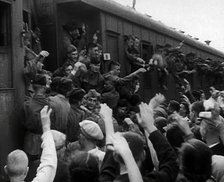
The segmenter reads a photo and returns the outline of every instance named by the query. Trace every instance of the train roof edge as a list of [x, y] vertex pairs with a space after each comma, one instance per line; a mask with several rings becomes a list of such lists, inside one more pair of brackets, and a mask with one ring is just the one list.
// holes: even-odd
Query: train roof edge
[[174, 30], [170, 27], [164, 24], [159, 21], [154, 20], [145, 14], [143, 14], [131, 8], [120, 4], [112, 0], [55, 0], [56, 4], [64, 3], [81, 2], [87, 4], [91, 6], [99, 9], [105, 12], [109, 13], [127, 20], [135, 23], [141, 26], [152, 30], [169, 36], [170, 37], [180, 41], [185, 41], [185, 43], [207, 52], [218, 56], [224, 58], [224, 54], [223, 52], [203, 43]]

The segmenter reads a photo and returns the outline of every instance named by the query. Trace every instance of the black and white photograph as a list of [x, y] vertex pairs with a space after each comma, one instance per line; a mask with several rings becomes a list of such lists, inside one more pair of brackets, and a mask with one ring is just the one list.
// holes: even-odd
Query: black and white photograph
[[224, 16], [224, 0], [0, 0], [0, 182], [224, 182]]

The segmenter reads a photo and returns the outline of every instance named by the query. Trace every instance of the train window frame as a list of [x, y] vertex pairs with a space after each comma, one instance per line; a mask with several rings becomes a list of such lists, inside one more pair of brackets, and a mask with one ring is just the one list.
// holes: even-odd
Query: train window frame
[[1, 1], [0, 2], [0, 48], [6, 48], [10, 46], [11, 44], [11, 22], [12, 24], [10, 17], [11, 19], [11, 4], [9, 2]]
[[149, 46], [150, 48], [151, 53], [151, 57], [146, 58], [148, 59], [149, 62], [149, 60], [152, 56], [154, 53], [154, 48], [152, 43], [147, 41], [141, 41], [140, 39], [140, 54], [142, 59], [144, 59], [143, 52], [143, 46]]
[[[105, 35], [107, 40], [106, 43], [106, 52], [110, 53], [111, 56], [112, 54], [113, 53], [109, 52], [108, 48], [109, 50], [108, 46], [109, 42], [108, 44], [108, 39], [109, 37], [114, 38], [117, 40], [117, 52], [116, 50], [117, 54], [117, 59], [113, 61], [115, 61], [120, 63], [120, 61], [119, 56], [120, 58], [119, 51], [120, 46], [119, 43], [119, 39], [120, 33], [109, 30], [106, 30], [106, 34]], [[112, 55], [111, 58], [113, 60]]]

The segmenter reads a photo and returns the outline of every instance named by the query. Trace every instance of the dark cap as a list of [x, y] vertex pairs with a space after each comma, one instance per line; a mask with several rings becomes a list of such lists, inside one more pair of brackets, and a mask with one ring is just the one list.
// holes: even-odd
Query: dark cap
[[81, 101], [85, 94], [86, 93], [85, 90], [79, 88], [76, 88], [72, 89], [71, 93], [70, 91], [68, 95], [70, 103], [77, 102], [77, 101]]
[[58, 93], [65, 95], [66, 94], [72, 89], [72, 80], [67, 78], [62, 77], [59, 82], [58, 85]]
[[67, 53], [71, 53], [77, 51], [77, 49], [74, 45], [70, 44], [67, 48]]
[[91, 98], [93, 97], [94, 98], [100, 99], [101, 95], [102, 94], [98, 93], [95, 89], [90, 89], [86, 95], [85, 94], [85, 98], [88, 98], [86, 99]]
[[32, 84], [46, 86], [46, 76], [42, 74], [37, 74], [33, 80], [32, 79]]

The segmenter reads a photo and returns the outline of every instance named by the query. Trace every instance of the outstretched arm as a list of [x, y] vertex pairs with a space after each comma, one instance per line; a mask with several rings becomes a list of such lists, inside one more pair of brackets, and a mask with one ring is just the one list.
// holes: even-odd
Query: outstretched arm
[[100, 115], [101, 115], [103, 119], [105, 124], [106, 142], [106, 153], [103, 162], [101, 166], [99, 178], [99, 182], [113, 182], [113, 181], [119, 173], [119, 167], [118, 163], [114, 160], [113, 156], [111, 136], [114, 134], [114, 130], [112, 116], [112, 109], [110, 108], [105, 104], [101, 104], [101, 106]]
[[165, 138], [157, 129], [154, 125], [153, 110], [152, 106], [148, 105], [144, 103], [141, 103], [139, 107], [140, 109], [140, 114], [138, 114], [138, 122], [149, 135], [149, 139], [152, 143], [157, 155], [159, 162], [159, 167], [158, 171], [150, 173], [146, 175], [146, 181], [165, 181], [170, 182], [175, 181], [176, 176], [178, 171], [178, 167], [176, 161], [176, 155], [172, 148], [168, 142]]
[[127, 142], [123, 136], [122, 137], [120, 133], [115, 133], [117, 134], [112, 135], [112, 141], [114, 149], [114, 152], [120, 155], [122, 158], [127, 169], [129, 180], [131, 182], [143, 182], [143, 180], [139, 169], [136, 163], [131, 151]]
[[57, 165], [57, 157], [56, 152], [55, 145], [52, 134], [50, 128], [50, 115], [52, 111], [52, 109], [48, 110], [48, 106], [45, 106], [41, 111], [41, 117], [42, 127], [43, 131], [42, 138], [43, 141], [41, 146], [43, 150], [41, 156], [40, 162], [41, 160], [41, 162], [37, 170], [37, 172], [36, 176], [33, 180], [32, 182], [52, 182], [54, 179], [56, 171]]

